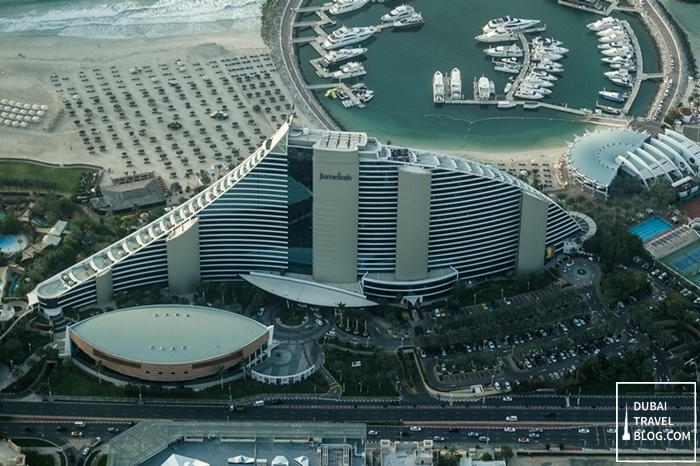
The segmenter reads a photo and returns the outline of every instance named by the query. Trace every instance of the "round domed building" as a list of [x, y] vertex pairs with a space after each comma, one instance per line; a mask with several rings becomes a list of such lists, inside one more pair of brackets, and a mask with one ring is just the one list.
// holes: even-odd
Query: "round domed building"
[[214, 308], [177, 305], [155, 305], [124, 309], [94, 316], [69, 327], [66, 340], [66, 352], [70, 355], [77, 355], [81, 352], [88, 357], [101, 363], [103, 367], [124, 375], [143, 380], [165, 382], [182, 382], [218, 374], [220, 370], [243, 365], [247, 367], [269, 356], [273, 335], [273, 326], [267, 327], [256, 321], [235, 313]]

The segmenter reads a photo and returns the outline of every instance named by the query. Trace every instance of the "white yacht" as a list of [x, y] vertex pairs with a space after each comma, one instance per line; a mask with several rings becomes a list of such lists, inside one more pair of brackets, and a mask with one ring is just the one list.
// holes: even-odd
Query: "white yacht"
[[550, 73], [561, 73], [565, 70], [561, 67], [556, 67], [551, 65], [551, 64], [540, 63], [538, 64], [532, 68], [532, 70], [541, 72]]
[[335, 79], [343, 79], [352, 77], [359, 76], [366, 74], [366, 72], [363, 66], [360, 62], [349, 62], [349, 63], [342, 65], [339, 70], [334, 72], [330, 73], [330, 76]]
[[477, 86], [477, 94], [478, 92], [477, 98], [480, 100], [488, 100], [491, 94], [495, 92], [495, 87], [494, 83], [484, 76], [482, 74], [482, 77], [478, 79]]
[[494, 70], [497, 71], [505, 72], [513, 74], [519, 74], [522, 68], [521, 64], [508, 63], [500, 62], [494, 62]]
[[507, 100], [501, 100], [503, 101], [498, 101], [497, 106], [499, 108], [506, 109], [515, 107], [517, 104], [515, 102]]
[[531, 44], [534, 46], [538, 45], [551, 46], [561, 46], [563, 43], [560, 41], [550, 38], [536, 37], [531, 40]]
[[367, 51], [367, 48], [356, 47], [358, 48], [345, 48], [338, 50], [334, 50], [327, 53], [322, 57], [322, 64], [327, 66], [344, 60], [353, 58], [363, 54]]
[[630, 74], [626, 68], [622, 68], [620, 69], [614, 70], [612, 71], [604, 72], [604, 75], [610, 78], [617, 77], [626, 77], [631, 78]]
[[550, 89], [543, 87], [531, 82], [524, 81], [520, 84], [519, 91], [533, 91], [543, 95], [548, 95], [552, 92]]
[[494, 57], [523, 57], [523, 50], [517, 45], [514, 44], [505, 46], [501, 45], [493, 47], [489, 47], [483, 51], [488, 55]]
[[451, 100], [460, 100], [462, 97], [462, 90], [461, 73], [459, 69], [453, 68], [450, 74], [450, 78]]
[[629, 71], [633, 71], [633, 72], [637, 70], [636, 65], [635, 63], [631, 62], [615, 62], [617, 63], [612, 63], [610, 64], [611, 68], [616, 69], [626, 69]]
[[533, 51], [541, 51], [554, 53], [563, 55], [569, 52], [569, 49], [563, 47], [551, 45], [535, 44], [537, 45], [533, 45]]
[[518, 89], [514, 94], [516, 98], [517, 97], [525, 99], [529, 99], [534, 100], [541, 99], [545, 96], [544, 95], [533, 90], [527, 89]]
[[433, 87], [434, 103], [443, 103], [445, 100], [445, 92], [443, 76], [440, 71], [435, 71], [433, 79]]
[[596, 33], [597, 36], [602, 37], [613, 34], [623, 32], [625, 31], [623, 27], [620, 25], [616, 25], [618, 26], [611, 27], [600, 31]]
[[619, 93], [619, 92], [603, 90], [604, 91], [599, 91], [599, 95], [604, 98], [609, 100], [613, 100], [613, 101], [622, 103], [626, 101], [629, 95], [625, 93]]
[[634, 58], [631, 54], [629, 55], [623, 55], [617, 56], [607, 57], [600, 59], [604, 62], [612, 64], [612, 63], [625, 62], [634, 62]]
[[607, 16], [593, 23], [588, 24], [587, 27], [589, 30], [597, 32], [614, 26], [619, 24], [619, 20], [615, 18]]
[[499, 42], [512, 41], [517, 39], [517, 34], [510, 29], [502, 28], [498, 28], [496, 29], [492, 29], [485, 33], [475, 37], [476, 40], [482, 42]]
[[604, 50], [609, 49], [615, 47], [631, 47], [630, 41], [626, 40], [623, 40], [615, 42], [605, 43], [598, 45], [599, 50]]
[[558, 54], [550, 52], [541, 52], [537, 51], [531, 55], [531, 61], [549, 61], [553, 62], [559, 60], [563, 58], [563, 55]]
[[618, 77], [614, 77], [610, 78], [613, 82], [619, 85], [625, 86], [628, 87], [633, 87], [633, 80], [631, 77], [617, 76]]
[[508, 28], [516, 31], [526, 29], [534, 26], [540, 22], [540, 20], [534, 20], [515, 18], [508, 15], [503, 17], [490, 20], [482, 29], [484, 33], [488, 32], [490, 30], [500, 28]]
[[626, 33], [622, 32], [621, 33], [613, 34], [600, 38], [599, 41], [602, 43], [609, 43], [629, 40], [629, 36]]
[[360, 8], [369, 3], [369, 0], [335, 0], [333, 6], [329, 9], [329, 13], [334, 15], [339, 14], [345, 13], [356, 10]]
[[632, 49], [628, 47], [615, 47], [606, 50], [602, 50], [601, 53], [609, 57], [621, 56], [625, 55], [623, 56], [629, 55], [633, 53]]
[[541, 79], [544, 79], [550, 81], [555, 81], [559, 78], [544, 71], [534, 69], [529, 73], [536, 76]]
[[425, 23], [424, 22], [421, 13], [415, 13], [408, 17], [398, 20], [393, 23], [393, 28], [406, 28], [419, 26]]
[[541, 78], [536, 75], [532, 74], [527, 74], [529, 75], [526, 75], [523, 81], [529, 83], [543, 87], [553, 87], [554, 83], [551, 81]]
[[392, 22], [407, 18], [414, 14], [416, 12], [412, 6], [403, 4], [397, 7], [392, 10], [388, 13], [382, 16], [381, 19], [384, 22]]
[[336, 49], [362, 41], [370, 37], [377, 32], [377, 28], [374, 26], [348, 28], [343, 26], [329, 35], [326, 41], [322, 45], [323, 48], [327, 50]]

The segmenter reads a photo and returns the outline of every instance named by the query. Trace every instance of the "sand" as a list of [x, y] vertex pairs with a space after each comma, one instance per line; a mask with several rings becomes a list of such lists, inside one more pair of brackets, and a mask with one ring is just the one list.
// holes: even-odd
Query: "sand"
[[[211, 169], [214, 164], [235, 164], [247, 156], [261, 143], [263, 136], [269, 137], [289, 112], [293, 102], [290, 93], [281, 86], [281, 80], [258, 33], [254, 31], [217, 35], [207, 35], [123, 41], [92, 40], [58, 37], [17, 37], [4, 39], [0, 57], [0, 99], [49, 107], [38, 123], [30, 123], [27, 128], [0, 125], [0, 159], [34, 160], [59, 165], [83, 164], [103, 168], [106, 172], [101, 184], [111, 184], [110, 179], [128, 173], [156, 172], [168, 185], [174, 181], [196, 185], [195, 178], [185, 181], [185, 173]], [[221, 121], [210, 117], [208, 113], [223, 109], [230, 117]], [[182, 129], [168, 129], [167, 125], [174, 122], [182, 123]], [[299, 122], [307, 125], [302, 116]]]

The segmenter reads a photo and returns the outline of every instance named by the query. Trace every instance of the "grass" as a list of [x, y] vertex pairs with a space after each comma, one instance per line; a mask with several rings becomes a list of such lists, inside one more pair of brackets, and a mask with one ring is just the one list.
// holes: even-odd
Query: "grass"
[[289, 308], [283, 310], [279, 315], [280, 321], [284, 324], [292, 326], [301, 324], [304, 320], [305, 314], [304, 312], [293, 308]]
[[36, 452], [26, 452], [26, 464], [33, 466], [56, 466], [54, 459], [51, 455], [40, 454]]
[[506, 297], [515, 296], [523, 293], [521, 289], [517, 288], [516, 284], [511, 281], [505, 282], [495, 282], [483, 285], [476, 292], [476, 303], [483, 303], [493, 301], [501, 300], [501, 290], [503, 290], [503, 296]]
[[96, 466], [105, 466], [107, 465], [108, 457], [110, 455], [106, 454], [101, 456]]
[[102, 386], [89, 380], [74, 372], [71, 372], [64, 375], [55, 386], [52, 387], [52, 393], [56, 395], [71, 396], [104, 397], [120, 397], [125, 395], [120, 392], [110, 390], [107, 386]]
[[[27, 438], [22, 439], [13, 439], [13, 441], [17, 446], [24, 447], [56, 447], [53, 443], [43, 440], [39, 439]], [[34, 465], [34, 463], [30, 463], [29, 458], [27, 458], [27, 464], [31, 464]], [[53, 464], [53, 461], [50, 463]]]
[[[385, 372], [381, 368], [378, 359], [372, 354], [358, 354], [342, 350], [326, 351], [326, 367], [334, 367], [335, 361], [339, 361], [338, 367], [342, 368], [345, 378], [341, 381], [340, 376], [337, 372], [332, 374], [340, 384], [344, 386], [343, 396], [385, 396], [390, 397], [398, 395], [394, 389], [394, 384], [385, 377], [380, 383], [376, 378], [377, 374], [381, 374]], [[350, 372], [354, 372], [357, 381], [357, 385], [346, 378], [351, 377]], [[358, 367], [352, 367], [353, 362], [360, 361], [361, 365]], [[360, 390], [359, 380], [363, 380], [361, 392]]]
[[23, 342], [27, 344], [31, 344], [31, 349], [33, 353], [37, 351], [44, 346], [50, 343], [51, 341], [49, 337], [34, 332], [30, 332], [23, 338]]
[[58, 192], [69, 194], [74, 194], [78, 188], [82, 173], [90, 170], [79, 168], [60, 168], [46, 167], [34, 164], [13, 162], [0, 162], [0, 173], [2, 173], [4, 178], [23, 180], [25, 179], [34, 180], [38, 180], [54, 182], [58, 185]]

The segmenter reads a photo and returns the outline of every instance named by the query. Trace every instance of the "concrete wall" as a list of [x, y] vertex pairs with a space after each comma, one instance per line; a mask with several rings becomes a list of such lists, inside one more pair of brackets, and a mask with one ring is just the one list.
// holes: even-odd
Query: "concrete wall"
[[334, 283], [349, 283], [357, 280], [358, 199], [359, 181], [359, 157], [356, 149], [332, 149], [314, 148], [313, 165], [313, 278], [318, 281]]
[[95, 277], [96, 293], [97, 305], [103, 305], [114, 300], [114, 295], [113, 290], [112, 269], [111, 267], [106, 270]]
[[176, 227], [166, 240], [168, 271], [168, 280], [169, 292], [173, 294], [190, 294], [195, 292], [200, 281], [200, 262], [198, 218], [191, 218]]
[[431, 172], [418, 167], [405, 166], [398, 170], [398, 200], [395, 274], [397, 280], [415, 280], [426, 279], [428, 272], [428, 258], [430, 215], [431, 185]]
[[518, 252], [516, 260], [516, 272], [519, 274], [527, 274], [541, 271], [544, 263], [546, 234], [549, 203], [528, 193], [523, 192], [521, 203], [521, 218], [519, 236]]

